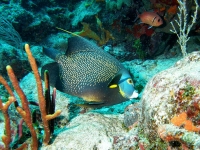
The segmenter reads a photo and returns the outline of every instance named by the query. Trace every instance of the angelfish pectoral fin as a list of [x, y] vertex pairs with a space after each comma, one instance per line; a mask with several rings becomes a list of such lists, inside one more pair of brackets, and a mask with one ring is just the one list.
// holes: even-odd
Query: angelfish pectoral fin
[[58, 75], [59, 69], [58, 63], [54, 62], [52, 63], [50, 63], [43, 66], [41, 70], [41, 77], [43, 81], [44, 79], [44, 74], [45, 70], [49, 70], [48, 71], [50, 75], [50, 80], [49, 78], [50, 84], [51, 86], [55, 87], [57, 80], [59, 77], [59, 73]]
[[56, 87], [57, 90], [62, 91], [63, 91], [62, 83], [61, 83], [59, 75], [59, 66], [57, 62], [52, 62], [54, 63], [50, 63], [43, 66], [41, 70], [41, 77], [43, 81], [44, 79], [44, 74], [45, 70], [48, 70], [50, 76], [49, 77], [50, 84], [52, 87]]

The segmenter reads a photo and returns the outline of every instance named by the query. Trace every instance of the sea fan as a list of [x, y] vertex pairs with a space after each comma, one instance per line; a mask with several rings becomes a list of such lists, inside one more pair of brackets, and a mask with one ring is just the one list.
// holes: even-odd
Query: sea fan
[[6, 19], [2, 17], [0, 17], [0, 39], [9, 44], [13, 46], [18, 49], [22, 49], [22, 45], [23, 43], [20, 35], [19, 34], [14, 28], [10, 22]]

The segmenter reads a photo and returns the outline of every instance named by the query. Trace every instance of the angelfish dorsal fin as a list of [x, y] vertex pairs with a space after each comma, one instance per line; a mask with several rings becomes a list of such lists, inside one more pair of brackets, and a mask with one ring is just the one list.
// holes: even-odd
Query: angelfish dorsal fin
[[66, 52], [66, 55], [69, 55], [81, 52], [86, 52], [93, 51], [91, 52], [100, 51], [102, 50], [94, 43], [82, 37], [79, 36], [75, 36], [68, 39], [68, 48]]
[[66, 55], [70, 55], [75, 54], [81, 52], [96, 51], [101, 49], [94, 43], [93, 43], [90, 41], [86, 39], [85, 38], [78, 35], [69, 31], [65, 30], [61, 28], [55, 27], [58, 29], [68, 33], [74, 36], [74, 37], [69, 38], [68, 41], [68, 49], [66, 51]]

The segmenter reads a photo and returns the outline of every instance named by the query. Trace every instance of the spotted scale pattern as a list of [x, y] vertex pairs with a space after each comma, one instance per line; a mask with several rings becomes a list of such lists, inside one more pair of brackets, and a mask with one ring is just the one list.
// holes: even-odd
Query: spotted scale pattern
[[70, 94], [75, 95], [79, 95], [89, 88], [101, 88], [100, 85], [103, 88], [107, 88], [109, 83], [108, 81], [111, 81], [114, 76], [123, 68], [121, 64], [108, 54], [104, 52], [100, 49], [99, 51], [88, 50], [87, 48], [87, 50], [83, 52], [84, 51], [77, 52], [67, 56], [63, 55], [58, 56], [57, 61], [59, 65], [60, 74], [60, 78], [64, 88], [64, 91]]

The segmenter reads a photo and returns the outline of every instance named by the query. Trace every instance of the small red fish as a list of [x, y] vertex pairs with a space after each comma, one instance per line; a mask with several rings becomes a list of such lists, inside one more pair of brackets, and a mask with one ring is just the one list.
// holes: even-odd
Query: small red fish
[[163, 20], [162, 19], [157, 13], [153, 12], [143, 12], [143, 13], [139, 15], [139, 17], [142, 23], [148, 24], [148, 25], [157, 27], [163, 24]]

